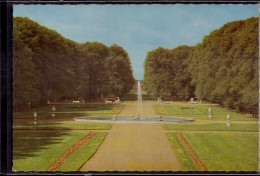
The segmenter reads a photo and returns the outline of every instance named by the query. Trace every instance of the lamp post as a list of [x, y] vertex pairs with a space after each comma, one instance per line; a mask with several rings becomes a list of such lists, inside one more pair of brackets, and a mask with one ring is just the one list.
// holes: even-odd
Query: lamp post
[[55, 117], [55, 111], [56, 109], [54, 105], [52, 108], [53, 114], [52, 112], [52, 117]]

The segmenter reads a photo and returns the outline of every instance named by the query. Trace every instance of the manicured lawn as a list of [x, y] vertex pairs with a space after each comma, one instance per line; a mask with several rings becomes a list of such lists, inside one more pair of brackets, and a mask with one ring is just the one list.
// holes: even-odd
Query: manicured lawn
[[[89, 115], [86, 113], [76, 113], [78, 112], [70, 113], [71, 112], [65, 113], [67, 112], [59, 113], [61, 112], [57, 113], [56, 111], [55, 116], [56, 117], [52, 117], [52, 112], [37, 112], [37, 119], [59, 119], [63, 118], [68, 119], [73, 119], [75, 117], [81, 117]], [[14, 112], [13, 118], [14, 116], [14, 120], [19, 119], [34, 119], [34, 113], [32, 110], [31, 112], [15, 113]]]
[[[258, 171], [258, 135], [246, 134], [196, 134], [184, 133], [185, 137], [193, 149], [200, 159], [202, 161], [209, 171]], [[194, 166], [192, 165], [188, 155], [183, 150], [176, 141], [176, 133], [167, 134], [169, 140], [177, 153], [177, 156], [180, 162], [182, 163], [185, 170], [194, 170]]]
[[228, 126], [227, 128], [226, 123], [215, 123], [211, 124], [164, 124], [163, 127], [164, 130], [168, 130], [187, 131], [241, 131], [254, 132], [258, 132], [258, 124], [232, 124], [232, 122], [229, 128]]
[[176, 154], [179, 161], [182, 167], [182, 170], [185, 171], [197, 171], [197, 169], [191, 158], [189, 157], [188, 152], [186, 152], [181, 144], [178, 139], [175, 133], [166, 133], [167, 137], [171, 144], [173, 150]]
[[[27, 112], [19, 113], [14, 113], [14, 118], [34, 118], [33, 116], [33, 112], [37, 112], [37, 118], [48, 118], [52, 119], [59, 118], [70, 118], [82, 116], [95, 115], [119, 114], [123, 109], [125, 105], [121, 103], [119, 104], [114, 104], [94, 103], [86, 103], [82, 104], [63, 104], [47, 105], [32, 109]], [[52, 112], [53, 114], [52, 108], [54, 105], [56, 109], [55, 112], [55, 117], [52, 117]]]
[[[13, 169], [20, 171], [45, 171], [52, 162], [53, 162], [67, 149], [77, 141], [79, 140], [88, 133], [88, 131], [80, 132], [72, 132], [68, 133], [60, 132], [40, 132], [34, 131], [26, 132], [14, 131], [13, 142]], [[81, 154], [79, 151], [74, 151], [69, 158], [75, 159], [74, 164], [65, 162], [62, 170], [66, 170], [65, 167], [70, 167], [70, 171], [76, 171], [89, 157], [93, 155], [106, 136], [106, 132], [97, 132], [92, 139], [80, 147]], [[82, 155], [81, 158], [79, 155]]]
[[184, 117], [191, 117], [196, 120], [208, 120], [208, 109], [210, 106], [212, 115], [211, 119], [214, 120], [226, 120], [227, 113], [230, 113], [231, 117], [231, 120], [252, 120], [256, 121], [259, 119], [252, 118], [252, 115], [248, 114], [244, 114], [238, 113], [234, 111], [220, 106], [216, 104], [194, 104], [186, 103], [174, 102], [170, 104], [159, 103], [155, 105], [154, 106], [155, 111], [157, 114], [170, 115]]
[[98, 132], [87, 142], [82, 145], [82, 146], [66, 159], [64, 163], [56, 170], [59, 171], [72, 171], [79, 170], [81, 166], [93, 156], [93, 155], [97, 150], [105, 138], [107, 134], [108, 133], [102, 132]]
[[258, 171], [258, 135], [246, 134], [184, 134], [186, 139], [192, 147], [195, 152], [208, 169], [210, 171]]
[[29, 121], [31, 122], [26, 122], [20, 123], [18, 122], [13, 124], [13, 128], [16, 129], [38, 129], [36, 130], [45, 129], [54, 129], [73, 130], [107, 130], [111, 129], [112, 125], [108, 124], [101, 124], [83, 123], [71, 122], [67, 123], [59, 122], [37, 122], [36, 126], [33, 121]]

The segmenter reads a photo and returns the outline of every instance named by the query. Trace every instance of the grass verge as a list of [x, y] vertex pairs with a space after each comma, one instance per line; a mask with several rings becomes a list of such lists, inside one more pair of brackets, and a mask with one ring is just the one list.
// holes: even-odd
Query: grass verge
[[227, 127], [225, 123], [221, 123], [205, 124], [164, 124], [163, 127], [164, 130], [168, 130], [185, 131], [235, 131], [254, 132], [258, 132], [258, 124], [232, 124], [232, 121], [230, 127]]

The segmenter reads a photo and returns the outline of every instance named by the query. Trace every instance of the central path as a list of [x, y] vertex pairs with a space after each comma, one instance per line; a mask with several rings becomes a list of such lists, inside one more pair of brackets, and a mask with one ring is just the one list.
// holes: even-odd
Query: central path
[[[104, 141], [95, 155], [81, 167], [80, 171], [181, 171], [181, 166], [176, 157], [166, 136], [161, 124], [131, 124], [114, 124]], [[133, 114], [133, 108], [131, 106], [134, 104], [126, 104], [125, 109], [121, 114]], [[145, 108], [145, 112], [150, 115], [155, 115], [153, 111], [152, 104], [147, 104], [142, 108]], [[126, 111], [132, 111], [131, 113]]]
[[170, 144], [160, 124], [114, 124], [108, 135], [96, 154], [79, 170], [82, 171], [180, 171], [181, 169], [179, 162], [178, 162], [175, 154], [171, 148]]

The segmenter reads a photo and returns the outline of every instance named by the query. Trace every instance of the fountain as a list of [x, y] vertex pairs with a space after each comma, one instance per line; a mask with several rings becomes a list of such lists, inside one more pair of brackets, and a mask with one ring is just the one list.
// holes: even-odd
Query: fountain
[[140, 80], [138, 80], [137, 85], [137, 117], [135, 116], [118, 116], [115, 114], [112, 116], [95, 116], [75, 117], [75, 121], [87, 122], [91, 122], [110, 123], [169, 123], [188, 122], [193, 122], [194, 120], [193, 118], [183, 117], [163, 116], [162, 115], [158, 116], [143, 116], [143, 112], [142, 106], [143, 108], [142, 101], [142, 97], [141, 84]]
[[142, 99], [141, 84], [139, 80], [138, 79], [137, 88], [137, 113], [138, 111], [137, 119], [140, 119], [141, 118], [142, 110]]

